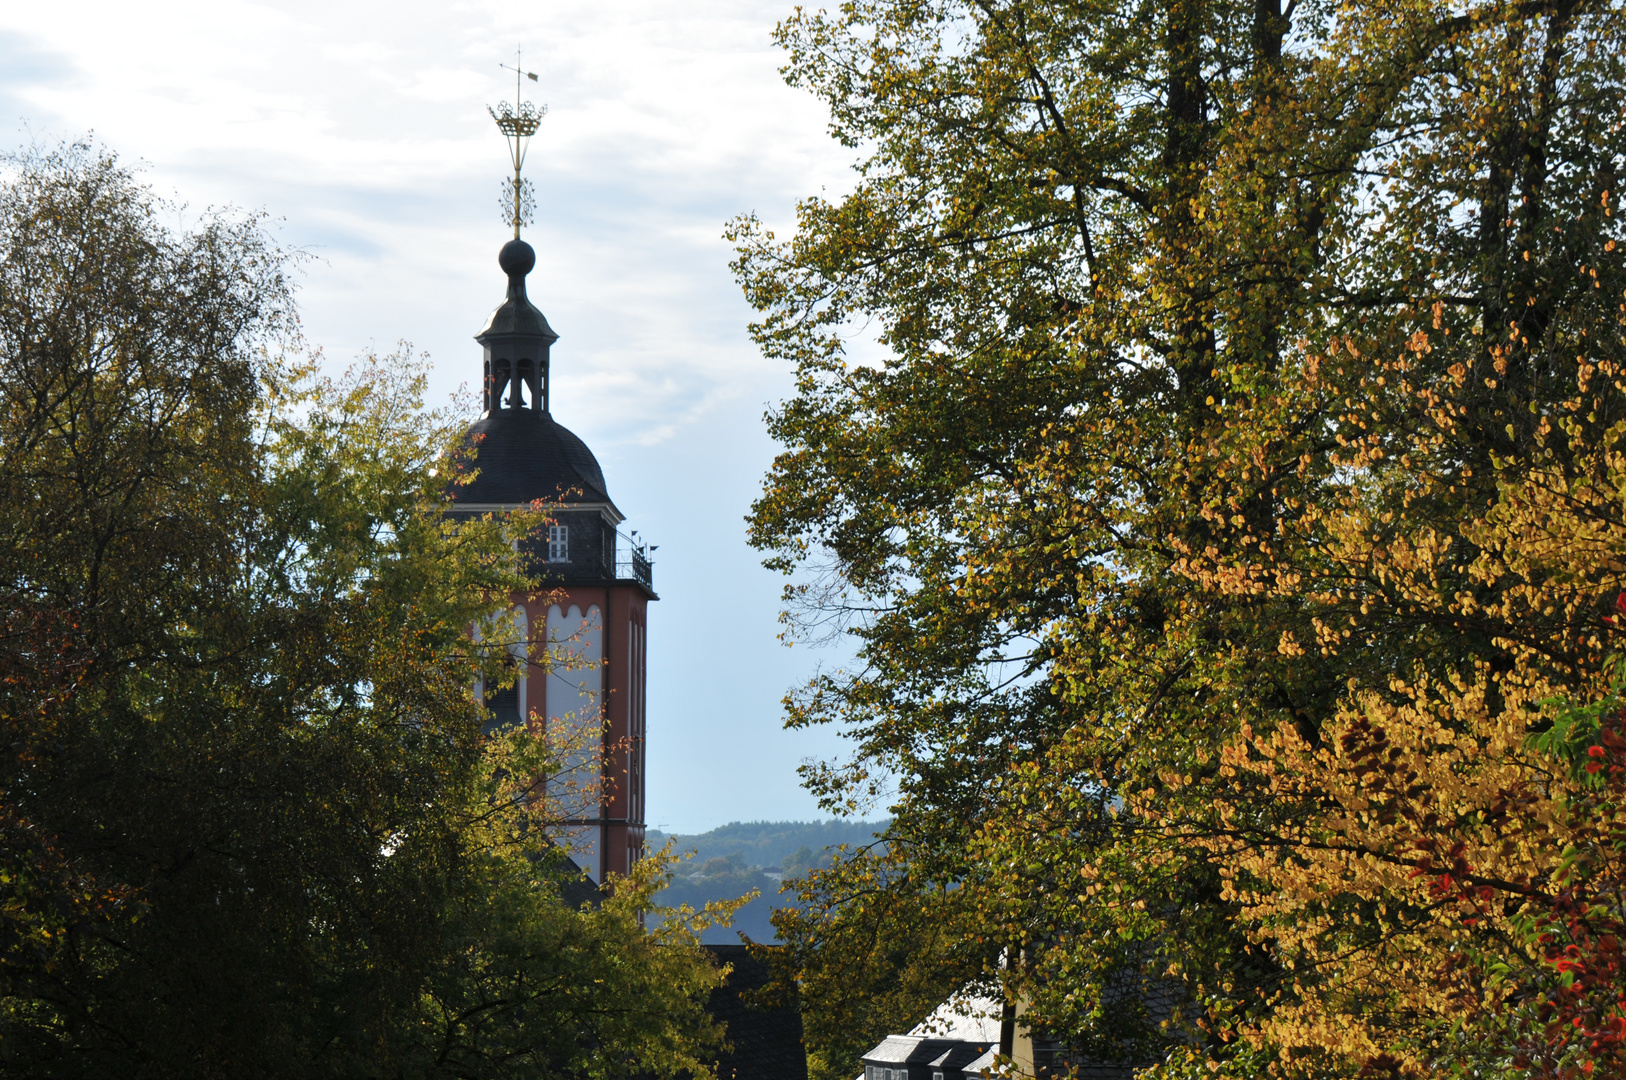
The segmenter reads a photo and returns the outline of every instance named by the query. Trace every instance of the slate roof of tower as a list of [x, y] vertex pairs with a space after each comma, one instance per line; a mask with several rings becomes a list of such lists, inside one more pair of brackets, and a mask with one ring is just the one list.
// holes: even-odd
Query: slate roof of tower
[[746, 945], [706, 945], [719, 961], [733, 966], [724, 986], [712, 991], [708, 1004], [708, 1013], [724, 1024], [731, 1049], [716, 1062], [717, 1080], [807, 1080], [807, 1065], [799, 1007], [792, 1005], [770, 1010], [752, 1007], [743, 996], [768, 984], [769, 965], [753, 956]]
[[509, 297], [493, 312], [475, 339], [479, 340], [489, 336], [506, 335], [517, 335], [543, 337], [550, 341], [557, 340], [558, 336], [551, 328], [542, 312], [533, 305], [523, 293], [516, 294], [511, 290]]
[[566, 906], [574, 910], [581, 908], [584, 904], [597, 908], [602, 904], [604, 894], [600, 887], [593, 882], [573, 859], [567, 856], [563, 861], [559, 878], [561, 898]]
[[510, 279], [506, 300], [495, 309], [476, 339], [481, 340], [489, 336], [510, 335], [543, 337], [550, 343], [559, 337], [551, 329], [543, 313], [528, 300], [524, 279], [534, 267], [536, 260], [534, 250], [528, 243], [516, 237], [504, 244], [498, 255], [499, 266]]
[[455, 499], [462, 503], [524, 504], [535, 500], [610, 503], [601, 466], [583, 441], [548, 415], [528, 409], [497, 409], [470, 425], [468, 437], [475, 447], [476, 479], [456, 490]]

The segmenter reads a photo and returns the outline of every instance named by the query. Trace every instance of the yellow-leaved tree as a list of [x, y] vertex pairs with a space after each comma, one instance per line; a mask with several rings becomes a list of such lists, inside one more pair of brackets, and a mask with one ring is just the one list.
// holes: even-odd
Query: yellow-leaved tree
[[[1265, 1018], [1228, 1029], [1228, 1034], [1279, 1048], [1291, 1072], [1355, 1063], [1378, 1075], [1421, 1075], [1442, 1065], [1502, 1064], [1510, 1074], [1550, 1076], [1615, 1075], [1625, 1066], [1626, 976], [1621, 960], [1626, 864], [1626, 805], [1621, 801], [1622, 699], [1617, 597], [1626, 582], [1626, 424], [1596, 432], [1566, 419], [1598, 396], [1625, 393], [1618, 364], [1581, 359], [1576, 397], [1545, 426], [1534, 454], [1494, 462], [1498, 484], [1493, 503], [1446, 532], [1435, 521], [1411, 522], [1404, 507], [1373, 512], [1346, 508], [1328, 516], [1324, 582], [1372, 584], [1368, 599], [1430, 609], [1440, 617], [1493, 626], [1500, 653], [1444, 674], [1398, 672], [1384, 686], [1354, 685], [1312, 744], [1293, 727], [1242, 731], [1217, 757], [1219, 774], [1252, 784], [1280, 803], [1314, 810], [1263, 828], [1228, 806], [1220, 818], [1229, 827], [1200, 840], [1224, 864], [1225, 896], [1238, 902], [1259, 949], [1268, 950], [1291, 975]], [[1205, 576], [1216, 589], [1236, 588], [1249, 574]], [[1333, 651], [1349, 646], [1331, 632], [1308, 648]], [[1419, 473], [1415, 496], [1426, 500], [1432, 479]]]

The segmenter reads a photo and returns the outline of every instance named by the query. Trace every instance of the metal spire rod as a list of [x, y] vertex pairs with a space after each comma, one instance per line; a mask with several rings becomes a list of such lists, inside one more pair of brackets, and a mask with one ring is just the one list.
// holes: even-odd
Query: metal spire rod
[[501, 68], [515, 72], [516, 90], [514, 105], [502, 102], [495, 108], [488, 106], [488, 110], [508, 143], [514, 174], [512, 180], [505, 182], [502, 203], [506, 223], [513, 225], [515, 239], [519, 238], [522, 225], [531, 223], [534, 206], [534, 195], [530, 182], [521, 176], [530, 138], [546, 114], [547, 106], [522, 101], [522, 80], [527, 78], [534, 82], [539, 81], [536, 73], [523, 70], [521, 49], [516, 48], [516, 65], [498, 64]]

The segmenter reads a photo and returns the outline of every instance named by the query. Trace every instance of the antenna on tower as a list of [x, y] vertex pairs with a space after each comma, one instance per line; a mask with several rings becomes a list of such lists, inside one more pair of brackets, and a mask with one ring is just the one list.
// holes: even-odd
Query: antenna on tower
[[531, 183], [521, 176], [530, 137], [534, 134], [547, 111], [547, 105], [538, 106], [521, 100], [522, 81], [527, 78], [536, 83], [539, 77], [536, 73], [523, 70], [521, 49], [516, 48], [516, 65], [498, 64], [502, 69], [515, 72], [516, 94], [512, 107], [505, 101], [487, 109], [508, 143], [514, 174], [512, 179], [505, 181], [500, 203], [506, 223], [513, 227], [515, 239], [519, 239], [521, 226], [531, 224], [534, 211], [534, 195]]

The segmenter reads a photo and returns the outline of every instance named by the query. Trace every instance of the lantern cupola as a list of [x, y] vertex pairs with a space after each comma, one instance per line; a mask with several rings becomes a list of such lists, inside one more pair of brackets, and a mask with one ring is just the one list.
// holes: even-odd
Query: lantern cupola
[[495, 410], [527, 408], [534, 412], [549, 413], [549, 349], [558, 336], [551, 328], [542, 312], [528, 300], [525, 278], [537, 262], [533, 247], [516, 237], [505, 244], [499, 253], [498, 264], [508, 278], [507, 297], [493, 312], [476, 338], [484, 350], [484, 376], [483, 411], [488, 415]]

